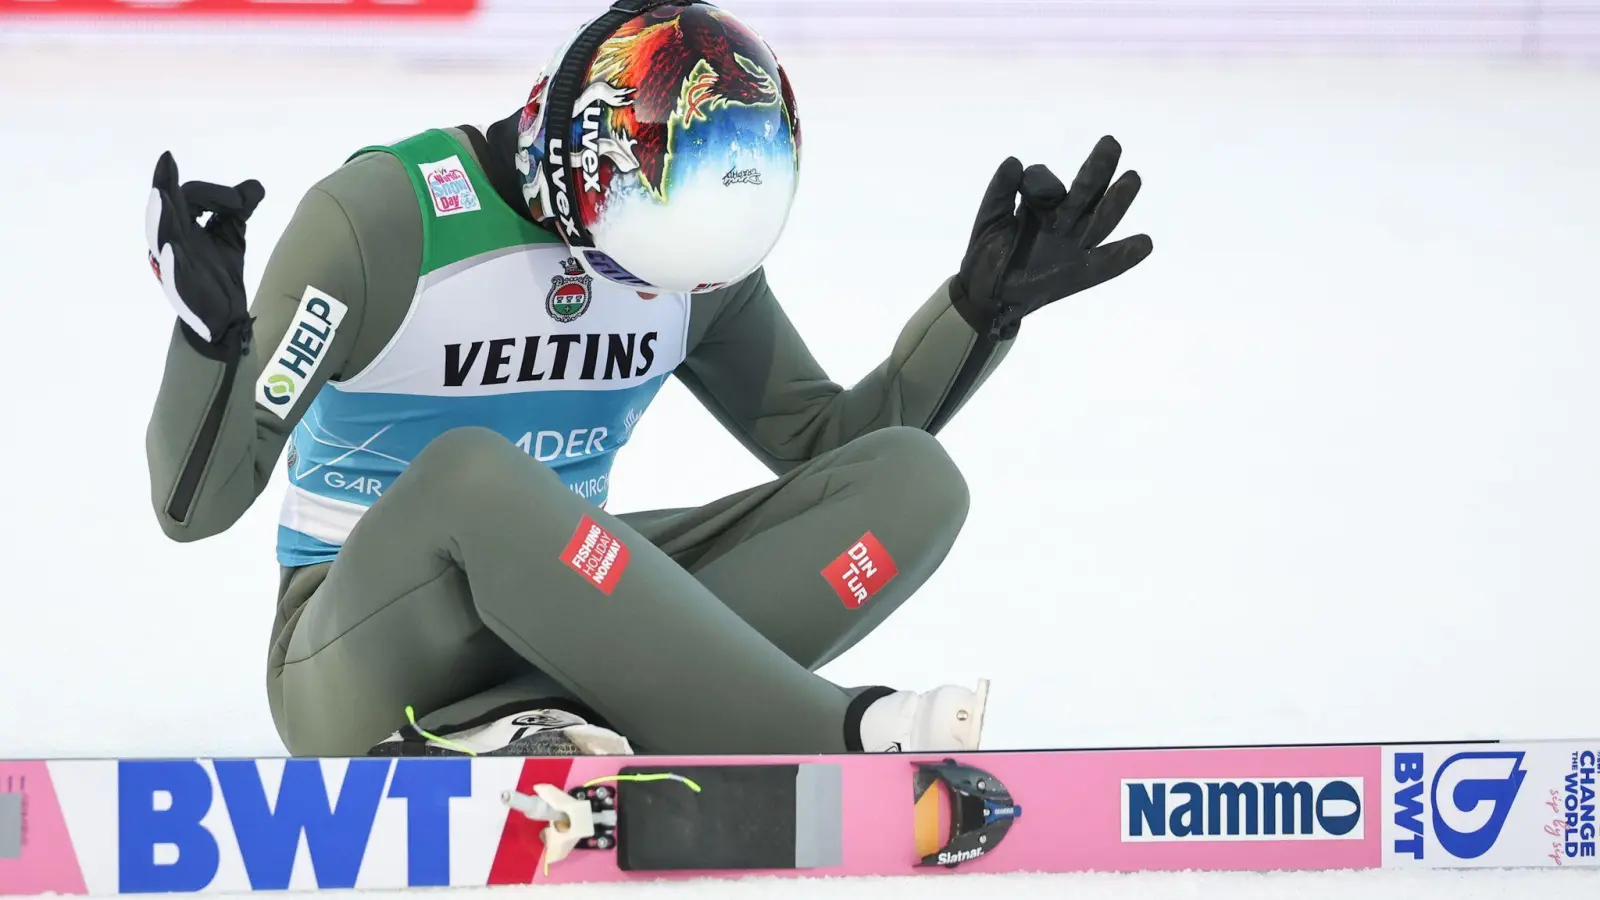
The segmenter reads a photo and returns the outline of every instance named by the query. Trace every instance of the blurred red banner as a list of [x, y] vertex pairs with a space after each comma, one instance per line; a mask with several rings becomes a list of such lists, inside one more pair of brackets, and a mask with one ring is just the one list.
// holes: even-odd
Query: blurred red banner
[[473, 13], [480, 7], [480, 0], [0, 0], [0, 17], [49, 16], [173, 19], [285, 18], [298, 19], [402, 19], [464, 17]]

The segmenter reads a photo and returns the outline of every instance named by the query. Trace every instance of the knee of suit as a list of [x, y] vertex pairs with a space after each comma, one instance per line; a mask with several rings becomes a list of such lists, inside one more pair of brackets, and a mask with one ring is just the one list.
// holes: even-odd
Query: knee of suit
[[874, 467], [868, 482], [874, 490], [893, 494], [893, 503], [909, 517], [924, 517], [933, 522], [962, 524], [967, 514], [970, 501], [969, 486], [960, 470], [938, 439], [924, 430], [907, 426], [892, 426], [873, 431], [852, 443], [849, 449], [858, 453]]
[[426, 483], [434, 490], [444, 489], [454, 499], [466, 502], [473, 508], [492, 507], [507, 502], [524, 503], [526, 488], [566, 491], [559, 478], [548, 466], [531, 458], [504, 436], [492, 430], [476, 426], [466, 426], [450, 430], [433, 439], [408, 467], [407, 475], [413, 480]]

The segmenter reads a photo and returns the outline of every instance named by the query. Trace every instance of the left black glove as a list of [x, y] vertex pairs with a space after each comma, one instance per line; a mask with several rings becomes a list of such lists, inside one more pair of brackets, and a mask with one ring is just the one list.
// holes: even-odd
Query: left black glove
[[1117, 277], [1145, 259], [1153, 250], [1151, 239], [1142, 233], [1100, 246], [1120, 222], [1140, 190], [1140, 177], [1131, 169], [1112, 183], [1121, 154], [1121, 146], [1111, 136], [1102, 137], [1080, 169], [1069, 191], [1045, 165], [1024, 168], [1016, 158], [1008, 158], [999, 168], [985, 193], [961, 267], [950, 287], [952, 304], [978, 333], [1005, 340], [1015, 336], [1024, 317], [1053, 302]]
[[[149, 263], [182, 324], [190, 345], [209, 358], [232, 363], [250, 350], [252, 329], [243, 277], [246, 222], [265, 195], [260, 183], [252, 179], [231, 187], [199, 181], [180, 183], [177, 166], [171, 152], [164, 152], [157, 161], [146, 209], [146, 233]], [[208, 213], [210, 218], [202, 225], [198, 220]]]

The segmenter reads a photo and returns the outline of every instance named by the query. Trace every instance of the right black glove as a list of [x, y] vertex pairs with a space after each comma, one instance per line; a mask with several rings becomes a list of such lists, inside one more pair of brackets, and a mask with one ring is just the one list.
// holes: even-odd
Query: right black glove
[[1119, 276], [1146, 258], [1152, 251], [1151, 239], [1144, 233], [1102, 244], [1119, 224], [1140, 190], [1141, 182], [1136, 172], [1128, 171], [1113, 183], [1122, 147], [1108, 135], [1099, 141], [1068, 188], [1046, 165], [1025, 168], [1015, 157], [1005, 160], [994, 175], [982, 201], [961, 267], [951, 284], [951, 302], [976, 332], [1005, 340], [1015, 336], [1023, 318], [1056, 301]]
[[[163, 152], [156, 165], [146, 213], [146, 231], [150, 265], [184, 326], [183, 330], [191, 345], [209, 358], [232, 362], [250, 350], [252, 324], [243, 279], [246, 222], [265, 193], [259, 181], [247, 180], [233, 187], [193, 181], [179, 185], [177, 166], [171, 152]], [[208, 212], [210, 219], [202, 226], [197, 219]]]

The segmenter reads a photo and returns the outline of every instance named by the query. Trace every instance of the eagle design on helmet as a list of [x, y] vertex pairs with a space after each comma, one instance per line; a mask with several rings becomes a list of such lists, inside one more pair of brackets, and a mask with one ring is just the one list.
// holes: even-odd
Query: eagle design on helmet
[[702, 5], [668, 6], [657, 8], [624, 24], [599, 50], [590, 69], [591, 83], [601, 82], [629, 92], [627, 103], [606, 109], [610, 134], [630, 137], [641, 180], [657, 198], [664, 195], [666, 173], [679, 130], [690, 130], [710, 112], [729, 104], [756, 106], [783, 105], [798, 146], [799, 129], [792, 90], [784, 72], [763, 40], [740, 21], [715, 8]]

